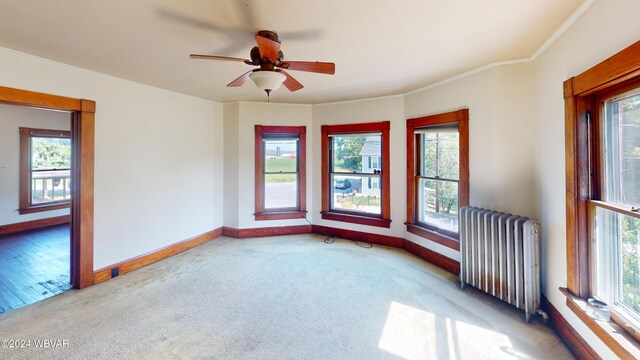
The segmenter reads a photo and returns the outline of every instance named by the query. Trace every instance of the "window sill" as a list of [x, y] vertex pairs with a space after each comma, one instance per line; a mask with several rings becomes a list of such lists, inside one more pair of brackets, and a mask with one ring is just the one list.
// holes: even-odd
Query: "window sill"
[[307, 211], [280, 211], [276, 212], [269, 212], [255, 213], [255, 221], [270, 220], [278, 220], [291, 219], [306, 218]]
[[377, 218], [372, 217], [349, 214], [337, 213], [335, 212], [325, 211], [320, 213], [322, 214], [322, 219], [329, 220], [346, 222], [379, 227], [390, 228], [391, 220], [387, 219]]
[[625, 331], [622, 327], [611, 321], [598, 321], [588, 316], [586, 312], [586, 300], [579, 298], [574, 295], [566, 288], [560, 288], [560, 291], [567, 297], [566, 304], [568, 308], [574, 312], [581, 321], [617, 355], [623, 359], [640, 359], [640, 344]]
[[405, 223], [407, 227], [407, 231], [411, 233], [426, 239], [458, 251], [460, 250], [460, 244], [459, 240], [444, 235], [424, 228], [415, 224]]
[[70, 208], [70, 202], [67, 202], [63, 203], [49, 204], [33, 206], [26, 208], [22, 208], [18, 209], [19, 214], [27, 214], [47, 211], [54, 210], [62, 209], [66, 208]]

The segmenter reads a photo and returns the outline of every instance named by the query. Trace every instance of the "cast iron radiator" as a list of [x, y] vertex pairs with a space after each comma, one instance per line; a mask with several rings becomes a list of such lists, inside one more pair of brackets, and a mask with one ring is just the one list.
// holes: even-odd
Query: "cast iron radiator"
[[541, 297], [540, 288], [540, 224], [537, 220], [501, 212], [468, 206], [460, 209], [459, 217], [460, 227], [460, 252], [461, 256], [460, 279], [461, 288], [468, 284], [511, 304], [525, 311], [525, 321], [529, 322], [531, 318], [539, 310]]

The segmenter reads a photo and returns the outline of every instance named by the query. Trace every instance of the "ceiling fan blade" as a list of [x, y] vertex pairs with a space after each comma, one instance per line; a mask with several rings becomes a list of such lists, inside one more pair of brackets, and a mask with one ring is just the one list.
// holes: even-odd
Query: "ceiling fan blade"
[[249, 73], [250, 75], [253, 71], [254, 70], [250, 70], [228, 84], [227, 87], [238, 87], [242, 85], [249, 80]]
[[307, 30], [304, 30], [292, 32], [285, 32], [279, 33], [279, 37], [287, 41], [304, 40], [312, 40], [320, 38], [321, 31], [317, 29], [311, 29]]
[[296, 61], [286, 61], [282, 63], [279, 66], [285, 69], [292, 70], [311, 72], [327, 74], [335, 74], [335, 64], [326, 62], [318, 62]]
[[262, 58], [271, 60], [271, 62], [275, 64], [281, 44], [278, 42], [262, 36], [256, 34], [255, 38]]
[[283, 70], [279, 69], [276, 69], [277, 72], [283, 73], [286, 77], [285, 82], [284, 80], [283, 84], [289, 91], [294, 92], [303, 88], [304, 86], [289, 74]]
[[247, 63], [251, 63], [251, 61], [246, 59], [232, 57], [220, 56], [204, 55], [194, 54], [190, 54], [190, 58], [195, 59], [217, 60], [230, 61], [242, 62]]
[[156, 13], [160, 16], [175, 23], [177, 23], [189, 26], [203, 29], [207, 30], [220, 31], [230, 31], [230, 29], [226, 28], [213, 24], [208, 21], [204, 20], [188, 15], [184, 14], [165, 8], [157, 8]]

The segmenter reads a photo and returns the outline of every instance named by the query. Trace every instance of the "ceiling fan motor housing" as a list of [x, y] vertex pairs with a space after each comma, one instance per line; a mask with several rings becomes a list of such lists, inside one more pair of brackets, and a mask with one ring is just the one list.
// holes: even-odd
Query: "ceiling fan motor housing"
[[270, 30], [259, 30], [256, 35], [261, 36], [263, 37], [277, 42], [280, 43], [277, 32]]

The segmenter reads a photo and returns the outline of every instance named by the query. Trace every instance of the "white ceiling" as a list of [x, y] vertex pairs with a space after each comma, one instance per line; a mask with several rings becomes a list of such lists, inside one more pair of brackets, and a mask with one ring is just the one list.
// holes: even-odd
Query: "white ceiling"
[[265, 100], [265, 95], [250, 82], [239, 88], [227, 88], [226, 84], [251, 68], [243, 63], [188, 59], [190, 53], [211, 54], [248, 58], [256, 29], [278, 30], [286, 60], [335, 61], [337, 70], [334, 76], [293, 71], [289, 72], [306, 87], [293, 94], [282, 88], [272, 94], [272, 102], [318, 103], [403, 93], [490, 63], [530, 57], [579, 5], [581, 0], [327, 0], [320, 1], [248, 0], [0, 0], [0, 46], [111, 75], [204, 98], [226, 102], [240, 100]]

